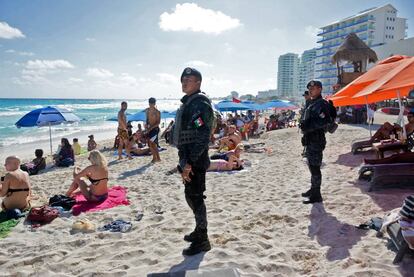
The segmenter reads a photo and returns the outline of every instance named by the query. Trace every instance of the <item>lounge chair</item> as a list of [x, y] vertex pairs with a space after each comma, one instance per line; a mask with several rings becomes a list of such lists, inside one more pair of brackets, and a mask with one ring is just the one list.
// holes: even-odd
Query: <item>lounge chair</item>
[[370, 187], [369, 191], [375, 190], [381, 188], [414, 188], [414, 163], [396, 163], [394, 164], [366, 164], [362, 166], [359, 171], [359, 179], [366, 180], [370, 181]]
[[369, 140], [365, 140], [367, 141], [361, 141], [353, 143], [351, 147], [351, 152], [354, 154], [359, 153], [357, 152], [361, 151], [366, 148], [371, 148], [372, 146], [372, 142]]
[[387, 228], [387, 232], [390, 237], [392, 242], [397, 249], [397, 253], [393, 261], [394, 264], [399, 264], [397, 263], [401, 262], [405, 255], [406, 254], [410, 252], [414, 254], [414, 251], [410, 249], [407, 243], [404, 239], [402, 234], [399, 222], [397, 222], [390, 224]]

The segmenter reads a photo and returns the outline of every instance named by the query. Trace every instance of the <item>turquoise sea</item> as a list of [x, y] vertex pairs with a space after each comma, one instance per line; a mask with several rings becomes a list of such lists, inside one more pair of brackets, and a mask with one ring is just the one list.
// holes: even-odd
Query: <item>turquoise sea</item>
[[[101, 132], [108, 132], [112, 130], [116, 131], [116, 123], [107, 120], [116, 116], [122, 101], [127, 101], [129, 106], [127, 112], [132, 114], [149, 106], [147, 100], [87, 99], [0, 99], [0, 147], [5, 147], [17, 144], [30, 143], [35, 143], [38, 141], [45, 141], [49, 139], [49, 129], [46, 127], [17, 128], [14, 124], [23, 116], [31, 110], [47, 106], [51, 106], [68, 109], [81, 118], [81, 122], [70, 124], [64, 124], [52, 127], [52, 133], [54, 138], [66, 137], [73, 137], [79, 134], [95, 134]], [[157, 100], [157, 107], [161, 110], [174, 111], [179, 107], [180, 100]]]

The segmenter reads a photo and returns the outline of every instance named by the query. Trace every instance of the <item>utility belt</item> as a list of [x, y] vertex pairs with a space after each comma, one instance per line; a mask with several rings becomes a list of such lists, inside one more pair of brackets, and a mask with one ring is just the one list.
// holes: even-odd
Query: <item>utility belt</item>
[[325, 133], [323, 129], [319, 129], [312, 132], [304, 134], [301, 139], [302, 145], [305, 146], [306, 146], [313, 142], [314, 143], [319, 143], [323, 141], [325, 141], [324, 133], [325, 135]]

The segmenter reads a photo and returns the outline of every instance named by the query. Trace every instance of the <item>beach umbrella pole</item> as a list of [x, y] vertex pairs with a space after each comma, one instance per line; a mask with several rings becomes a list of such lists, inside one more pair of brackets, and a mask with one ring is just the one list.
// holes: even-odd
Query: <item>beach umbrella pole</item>
[[403, 131], [403, 137], [406, 138], [407, 136], [405, 125], [404, 118], [404, 112], [402, 104], [400, 95], [400, 91], [398, 90], [397, 89], [398, 102], [400, 111], [399, 116], [399, 120], [401, 116], [401, 123]]
[[49, 131], [50, 145], [50, 149], [51, 155], [53, 155], [52, 148], [52, 141], [51, 128], [51, 124], [49, 121]]
[[[370, 122], [367, 117], [369, 127], [370, 137], [371, 139], [372, 137], [372, 135], [371, 124]], [[368, 103], [367, 96], [365, 96], [366, 104], [367, 116], [368, 114], [368, 110], [369, 108]]]

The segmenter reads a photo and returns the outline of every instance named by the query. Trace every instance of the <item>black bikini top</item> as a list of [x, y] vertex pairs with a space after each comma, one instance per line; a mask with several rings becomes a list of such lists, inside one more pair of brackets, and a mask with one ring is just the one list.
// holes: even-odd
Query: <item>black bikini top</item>
[[90, 177], [88, 177], [89, 181], [94, 185], [97, 185], [100, 181], [104, 180], [108, 180], [108, 178], [96, 179], [94, 179]]
[[7, 195], [9, 196], [15, 192], [29, 191], [29, 188], [20, 189], [16, 189], [8, 188]]

